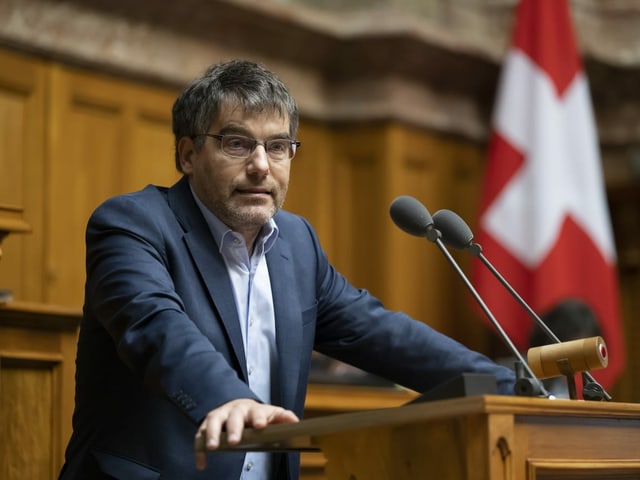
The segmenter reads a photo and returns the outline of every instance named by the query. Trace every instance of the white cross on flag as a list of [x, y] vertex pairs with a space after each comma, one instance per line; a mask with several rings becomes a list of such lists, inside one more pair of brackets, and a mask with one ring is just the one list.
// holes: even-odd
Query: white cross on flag
[[[607, 369], [591, 372], [606, 388], [611, 386], [625, 364], [619, 310], [615, 247], [611, 228], [588, 85], [574, 38], [567, 0], [521, 0], [518, 7], [512, 45], [503, 64], [494, 114], [477, 235], [477, 240], [486, 256], [537, 313], [543, 312], [566, 298], [580, 299], [588, 304], [595, 313], [608, 348], [609, 361]], [[530, 318], [488, 271], [476, 261], [472, 275], [478, 291], [519, 349], [526, 351], [533, 324]]]

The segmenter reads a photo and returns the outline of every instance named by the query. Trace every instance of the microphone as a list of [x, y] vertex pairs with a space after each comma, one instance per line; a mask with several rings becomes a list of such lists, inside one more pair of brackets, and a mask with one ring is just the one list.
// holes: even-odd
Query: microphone
[[[463, 281], [470, 292], [485, 314], [518, 361], [516, 369], [517, 379], [515, 386], [515, 394], [523, 396], [539, 396], [550, 397], [550, 395], [536, 376], [495, 317], [447, 249], [441, 239], [442, 235], [435, 225], [431, 215], [423, 204], [413, 197], [407, 196], [400, 196], [393, 201], [390, 207], [390, 215], [395, 224], [403, 231], [417, 237], [423, 237], [436, 244], [452, 267]], [[526, 371], [527, 376], [523, 375]]]
[[[451, 210], [443, 209], [436, 212], [433, 217], [434, 227], [440, 231], [443, 243], [459, 250], [467, 250], [481, 261], [507, 290], [512, 296], [554, 343], [563, 346], [572, 342], [562, 342], [527, 303], [523, 299], [491, 263], [482, 252], [482, 247], [473, 241], [474, 236], [470, 228], [461, 217]], [[574, 364], [570, 363], [564, 370], [571, 373], [563, 373], [569, 382], [573, 382], [572, 375], [577, 372], [583, 372], [583, 397], [587, 400], [605, 400], [610, 401], [611, 397], [587, 370], [591, 368], [579, 368], [579, 362]], [[599, 357], [606, 359], [604, 366], [596, 366], [602, 363], [594, 363], [594, 368], [604, 368], [608, 363], [607, 351], [603, 338], [599, 340], [597, 349]], [[535, 374], [540, 378], [546, 378], [539, 369]], [[572, 357], [567, 361], [578, 361], [578, 356]], [[560, 351], [571, 352], [571, 346], [568, 351], [561, 348], [552, 352]], [[570, 390], [575, 390], [574, 384], [569, 383]], [[556, 361], [563, 361], [559, 357]], [[534, 371], [537, 369], [531, 366]]]
[[425, 237], [432, 242], [436, 242], [440, 238], [440, 234], [436, 229], [431, 215], [423, 204], [413, 197], [409, 196], [398, 196], [392, 203], [390, 207], [390, 215], [395, 224], [402, 230], [413, 236], [421, 237]]

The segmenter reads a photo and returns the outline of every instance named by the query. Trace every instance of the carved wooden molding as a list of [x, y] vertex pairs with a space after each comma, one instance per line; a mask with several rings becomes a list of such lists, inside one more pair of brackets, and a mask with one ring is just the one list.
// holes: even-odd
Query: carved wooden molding
[[[486, 139], [500, 62], [509, 43], [515, 0], [479, 0], [472, 2], [403, 1], [377, 2], [371, 7], [354, 8], [349, 2], [311, 2], [304, 0], [287, 2], [244, 0], [162, 2], [161, 9], [154, 0], [70, 0], [64, 3], [51, 0], [26, 0], [0, 3], [0, 43], [60, 60], [179, 86], [200, 74], [211, 63], [234, 57], [249, 58], [266, 63], [290, 85], [299, 103], [302, 116], [332, 121], [397, 120], [427, 128], [453, 133], [481, 142]], [[592, 89], [601, 140], [615, 143], [640, 142], [640, 63], [640, 7], [635, 0], [612, 2], [584, 0], [571, 2], [576, 32]]]
[[640, 461], [636, 460], [615, 459], [605, 460], [594, 460], [590, 462], [570, 460], [568, 459], [557, 460], [541, 459], [533, 459], [528, 462], [528, 478], [539, 480], [558, 480], [565, 479], [597, 480], [605, 478], [610, 480], [636, 478], [640, 475]]
[[22, 217], [23, 210], [20, 208], [0, 205], [0, 260], [2, 257], [2, 250], [1, 246], [3, 239], [11, 233], [25, 233], [31, 231], [31, 227]]
[[3, 233], [5, 234], [14, 233], [23, 233], [31, 231], [31, 226], [23, 219], [23, 209], [18, 207], [13, 207], [4, 205], [0, 205], [0, 240]]

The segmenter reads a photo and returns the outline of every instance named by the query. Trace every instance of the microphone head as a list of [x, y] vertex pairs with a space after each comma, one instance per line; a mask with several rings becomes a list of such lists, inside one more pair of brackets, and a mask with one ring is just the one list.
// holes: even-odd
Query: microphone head
[[436, 212], [433, 217], [433, 221], [435, 228], [441, 232], [443, 243], [453, 248], [462, 250], [470, 247], [473, 239], [473, 234], [470, 228], [462, 218], [454, 212], [445, 208]]
[[433, 220], [430, 214], [424, 205], [416, 199], [410, 196], [398, 196], [392, 203], [390, 207], [390, 215], [394, 223], [402, 230], [411, 235], [422, 237], [426, 237], [429, 230], [433, 224]]

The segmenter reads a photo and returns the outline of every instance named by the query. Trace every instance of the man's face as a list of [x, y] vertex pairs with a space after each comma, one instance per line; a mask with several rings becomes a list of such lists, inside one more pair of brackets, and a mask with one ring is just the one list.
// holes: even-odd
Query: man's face
[[[193, 140], [184, 136], [180, 141], [180, 156], [183, 172], [187, 175], [196, 194], [206, 207], [230, 228], [244, 235], [248, 245], [252, 244], [255, 236], [266, 222], [282, 207], [288, 187], [291, 160], [275, 162], [268, 157], [263, 146], [259, 144], [247, 159], [230, 157], [222, 149], [220, 140], [206, 136], [203, 148], [198, 152], [193, 147]], [[196, 132], [222, 135], [237, 134], [263, 141], [278, 138], [289, 138], [289, 119], [272, 112], [246, 112], [239, 108], [227, 107], [221, 110], [219, 117], [210, 127], [208, 132]]]

